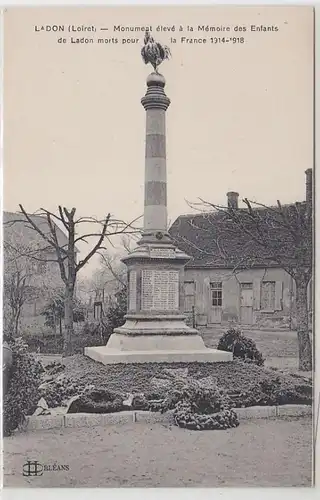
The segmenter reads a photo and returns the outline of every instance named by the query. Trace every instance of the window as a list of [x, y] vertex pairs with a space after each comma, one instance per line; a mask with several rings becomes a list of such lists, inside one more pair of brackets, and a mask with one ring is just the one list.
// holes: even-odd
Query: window
[[264, 281], [266, 282], [262, 282], [261, 295], [261, 309], [264, 310], [274, 311], [275, 309], [275, 282], [271, 281]]
[[251, 290], [253, 287], [253, 283], [251, 282], [249, 283], [241, 283], [241, 289]]
[[195, 304], [195, 284], [193, 281], [189, 281], [184, 283], [184, 288], [185, 292], [184, 297], [184, 311], [187, 312], [192, 312], [193, 308]]
[[[252, 309], [253, 305], [253, 283], [251, 282], [244, 282], [240, 283], [240, 306], [242, 309], [244, 308], [248, 308]], [[244, 315], [245, 313], [243, 309], [242, 312]], [[247, 311], [248, 315], [249, 314], [251, 312]]]
[[33, 273], [38, 274], [44, 274], [47, 270], [47, 262], [44, 260], [42, 260], [44, 261], [35, 259], [31, 261], [31, 269]]
[[211, 305], [214, 307], [218, 306], [222, 306], [222, 282], [212, 282], [210, 283], [211, 297]]
[[39, 274], [43, 274], [46, 273], [47, 269], [47, 262], [45, 261], [39, 261], [38, 264], [38, 272]]

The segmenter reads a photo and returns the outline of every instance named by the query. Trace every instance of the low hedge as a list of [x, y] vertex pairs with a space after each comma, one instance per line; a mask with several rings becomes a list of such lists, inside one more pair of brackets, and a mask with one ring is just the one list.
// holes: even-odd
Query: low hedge
[[[47, 336], [45, 340], [42, 339], [37, 336], [29, 336], [25, 338], [27, 344], [30, 352], [38, 352], [44, 354], [63, 354], [63, 336], [51, 336]], [[106, 340], [99, 335], [95, 334], [89, 334], [80, 334], [74, 335], [71, 341], [71, 347], [73, 355], [78, 354], [83, 354], [85, 346], [86, 347], [106, 345]]]

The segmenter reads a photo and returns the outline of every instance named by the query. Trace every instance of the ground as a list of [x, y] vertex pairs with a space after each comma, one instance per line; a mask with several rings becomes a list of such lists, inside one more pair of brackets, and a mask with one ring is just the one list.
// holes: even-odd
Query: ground
[[[12, 487], [170, 487], [277, 486], [281, 487], [300, 486], [311, 486], [312, 449], [311, 444], [311, 418], [306, 418], [290, 419], [242, 421], [239, 427], [222, 431], [194, 432], [168, 425], [136, 423], [115, 426], [28, 432], [4, 439], [5, 460], [4, 485]], [[69, 471], [45, 471], [41, 477], [23, 477], [22, 466], [28, 460], [37, 460], [41, 463], [69, 465]]]
[[[4, 440], [5, 465], [4, 474], [4, 485], [12, 487], [201, 487], [246, 486], [311, 486], [312, 474], [312, 423], [309, 417], [300, 418], [241, 421], [239, 427], [220, 431], [195, 432], [169, 425], [136, 423], [105, 427], [56, 429], [17, 434]], [[298, 372], [296, 332], [249, 331], [244, 334], [252, 338], [266, 358], [265, 366], [273, 366], [285, 371]], [[37, 460], [41, 463], [69, 465], [69, 471], [45, 471], [41, 477], [23, 477], [22, 466], [28, 460]], [[207, 330], [202, 333], [207, 347], [216, 347], [221, 331]], [[44, 356], [41, 361], [51, 362], [62, 357]], [[88, 377], [80, 365], [82, 377]]]

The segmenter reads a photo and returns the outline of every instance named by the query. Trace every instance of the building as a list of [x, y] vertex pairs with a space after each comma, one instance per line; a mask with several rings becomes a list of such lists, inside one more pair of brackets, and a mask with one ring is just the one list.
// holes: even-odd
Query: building
[[[171, 226], [170, 233], [177, 242], [180, 248], [192, 257], [185, 269], [184, 287], [185, 291], [185, 312], [190, 322], [194, 320], [195, 326], [238, 325], [249, 327], [278, 328], [293, 329], [295, 325], [295, 283], [291, 276], [277, 263], [271, 263], [259, 245], [253, 241], [249, 241], [246, 235], [232, 235], [226, 232], [226, 237], [219, 243], [218, 228], [221, 223], [221, 211], [210, 213], [210, 218], [205, 214], [181, 215]], [[310, 168], [306, 173], [306, 199], [312, 196], [312, 172]], [[238, 193], [230, 192], [227, 196], [227, 206], [238, 209]], [[308, 306], [311, 317], [312, 303], [312, 285], [310, 281], [308, 293]], [[248, 262], [250, 255], [256, 255], [253, 266], [242, 266], [243, 261]]]
[[[4, 326], [6, 326], [6, 316], [12, 309], [9, 304], [11, 292], [23, 294], [23, 305], [17, 320], [24, 331], [31, 330], [35, 332], [43, 328], [44, 319], [41, 313], [44, 303], [58, 290], [63, 288], [59, 267], [55, 261], [56, 255], [54, 249], [44, 241], [40, 234], [23, 222], [12, 222], [23, 218], [20, 214], [4, 211], [3, 216], [4, 282]], [[32, 219], [44, 234], [51, 234], [45, 217], [32, 215]], [[68, 245], [68, 237], [56, 223], [54, 223], [59, 246]], [[39, 260], [26, 256], [32, 252]], [[17, 302], [17, 296], [13, 299]]]

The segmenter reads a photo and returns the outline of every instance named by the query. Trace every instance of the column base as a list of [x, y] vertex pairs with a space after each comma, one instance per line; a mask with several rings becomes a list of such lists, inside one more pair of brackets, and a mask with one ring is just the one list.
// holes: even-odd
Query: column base
[[112, 349], [107, 346], [100, 347], [89, 347], [85, 348], [85, 355], [90, 358], [105, 365], [114, 364], [121, 364], [160, 363], [191, 363], [195, 362], [202, 363], [228, 362], [232, 361], [232, 353], [213, 349], [206, 349], [193, 351], [189, 350], [185, 351], [183, 350], [129, 351], [120, 350], [116, 349]]
[[149, 335], [143, 334], [134, 336], [121, 333], [113, 333], [110, 338], [106, 346], [92, 347], [85, 348], [85, 355], [103, 364], [136, 363], [170, 363], [193, 362], [228, 362], [232, 361], [233, 357], [232, 353], [219, 350], [206, 348], [202, 338], [199, 334], [181, 335], [157, 335], [153, 334]]
[[159, 350], [164, 351], [202, 351], [206, 349], [204, 342], [199, 334], [183, 335], [164, 334], [134, 335], [135, 336], [119, 333], [113, 333], [108, 342], [106, 347], [120, 351], [128, 352], [133, 351], [155, 351]]
[[199, 338], [199, 342], [204, 346], [202, 338], [197, 330], [188, 326], [185, 322], [185, 316], [180, 314], [146, 315], [148, 314], [128, 314], [125, 316], [126, 320], [124, 325], [115, 329], [108, 342], [108, 345], [112, 338], [117, 334], [123, 337], [126, 336], [131, 337], [140, 337], [145, 338], [149, 335], [159, 337], [163, 336], [166, 337], [173, 336], [184, 337], [195, 336]]

